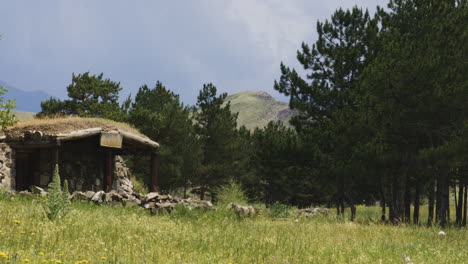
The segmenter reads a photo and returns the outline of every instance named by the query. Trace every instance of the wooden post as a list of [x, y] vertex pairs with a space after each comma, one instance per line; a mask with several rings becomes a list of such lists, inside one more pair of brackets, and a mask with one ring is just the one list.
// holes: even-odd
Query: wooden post
[[106, 149], [105, 152], [105, 165], [104, 182], [103, 189], [107, 192], [109, 192], [112, 188], [112, 173], [113, 175], [112, 168], [113, 167], [112, 164], [113, 162], [112, 155], [113, 157], [111, 149]]
[[59, 160], [59, 147], [54, 147], [52, 153], [53, 153], [52, 156], [52, 164], [53, 166], [52, 170], [54, 170], [56, 166], [57, 164], [58, 166]]
[[151, 187], [152, 185], [151, 191], [156, 192], [157, 192], [159, 187], [158, 168], [158, 161], [157, 154], [156, 152], [152, 152], [151, 157]]

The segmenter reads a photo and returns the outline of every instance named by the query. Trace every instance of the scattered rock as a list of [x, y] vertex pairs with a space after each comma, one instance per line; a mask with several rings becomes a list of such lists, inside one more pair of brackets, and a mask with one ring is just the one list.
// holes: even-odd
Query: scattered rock
[[312, 216], [320, 214], [325, 216], [328, 215], [328, 209], [326, 208], [306, 208], [304, 209], [298, 209], [297, 208], [296, 213], [304, 216]]
[[88, 195], [87, 197], [86, 193], [80, 191], [76, 191], [72, 193], [70, 197], [71, 200], [89, 200]]
[[18, 192], [19, 195], [26, 196], [30, 196], [34, 195], [30, 192], [26, 190]]
[[231, 203], [227, 206], [229, 210], [233, 211], [236, 215], [241, 216], [252, 216], [257, 215], [260, 211], [260, 209], [252, 207], [253, 206], [244, 206], [239, 204], [233, 203]]
[[47, 193], [44, 189], [37, 186], [31, 186], [31, 190], [32, 194], [42, 196], [46, 196], [47, 194]]
[[103, 191], [99, 191], [95, 193], [91, 199], [92, 202], [98, 203], [102, 203], [104, 200], [103, 198], [105, 197], [105, 192]]

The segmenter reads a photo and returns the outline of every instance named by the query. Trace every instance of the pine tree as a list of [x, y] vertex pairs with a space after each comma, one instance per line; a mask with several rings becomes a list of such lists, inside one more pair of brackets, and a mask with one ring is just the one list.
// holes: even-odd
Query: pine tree
[[195, 130], [200, 140], [202, 151], [202, 157], [201, 166], [198, 170], [198, 174], [195, 180], [200, 188], [200, 195], [203, 200], [206, 191], [214, 194], [216, 188], [223, 184], [227, 184], [234, 175], [233, 171], [237, 170], [236, 155], [236, 151], [242, 151], [237, 148], [236, 140], [238, 136], [237, 127], [237, 114], [231, 113], [229, 101], [225, 105], [226, 93], [217, 96], [217, 89], [212, 83], [203, 85], [198, 97], [196, 107], [194, 110]]

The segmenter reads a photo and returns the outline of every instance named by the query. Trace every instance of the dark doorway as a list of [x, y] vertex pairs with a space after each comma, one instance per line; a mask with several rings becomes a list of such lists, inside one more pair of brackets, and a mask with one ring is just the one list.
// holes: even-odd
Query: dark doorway
[[39, 169], [39, 150], [18, 150], [17, 148], [16, 153], [16, 191], [30, 190], [31, 185], [38, 185], [39, 181], [38, 169]]

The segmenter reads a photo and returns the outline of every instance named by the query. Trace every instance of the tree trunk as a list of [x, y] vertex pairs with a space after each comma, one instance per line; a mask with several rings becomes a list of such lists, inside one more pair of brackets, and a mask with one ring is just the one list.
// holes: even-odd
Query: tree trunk
[[413, 221], [414, 224], [419, 224], [419, 219], [420, 201], [420, 184], [416, 183], [415, 187], [414, 204]]
[[354, 221], [355, 219], [356, 212], [356, 208], [354, 202], [354, 201], [351, 196], [347, 193], [346, 195], [345, 193], [345, 197], [346, 201], [350, 207], [351, 213], [350, 221]]
[[463, 217], [462, 226], [467, 226], [467, 217], [468, 201], [468, 184], [465, 184], [465, 188], [464, 203], [464, 212]]
[[456, 193], [455, 191], [456, 216], [456, 224], [461, 227], [462, 223], [463, 204], [464, 192], [464, 186], [463, 181], [462, 172], [459, 171], [459, 178], [458, 197], [458, 201], [456, 198]]
[[382, 210], [381, 221], [385, 222], [386, 220], [386, 200], [382, 178], [380, 180], [380, 198], [381, 196], [380, 202]]
[[439, 224], [443, 227], [447, 225], [447, 218], [449, 195], [449, 168], [446, 166], [440, 168], [439, 174], [439, 178], [437, 182], [437, 186], [438, 200], [440, 199], [440, 201], [436, 201], [439, 207], [435, 210], [437, 211], [436, 215], [436, 219]]
[[410, 223], [411, 209], [411, 194], [410, 190], [409, 177], [407, 177], [407, 180], [405, 185], [404, 204], [404, 222], [406, 223]]
[[204, 200], [205, 196], [205, 187], [204, 186], [200, 188], [200, 200]]
[[434, 179], [430, 181], [429, 188], [429, 192], [428, 196], [429, 200], [428, 209], [428, 217], [427, 224], [428, 226], [432, 225], [434, 217], [434, 211], [435, 193], [435, 186], [436, 184]]
[[394, 200], [393, 202], [394, 212], [394, 216], [392, 221], [394, 224], [398, 224], [402, 222], [403, 221], [405, 205], [405, 186], [407, 174], [407, 169], [406, 165], [401, 167], [401, 171], [400, 169], [399, 174], [394, 176], [393, 191], [393, 196]]

